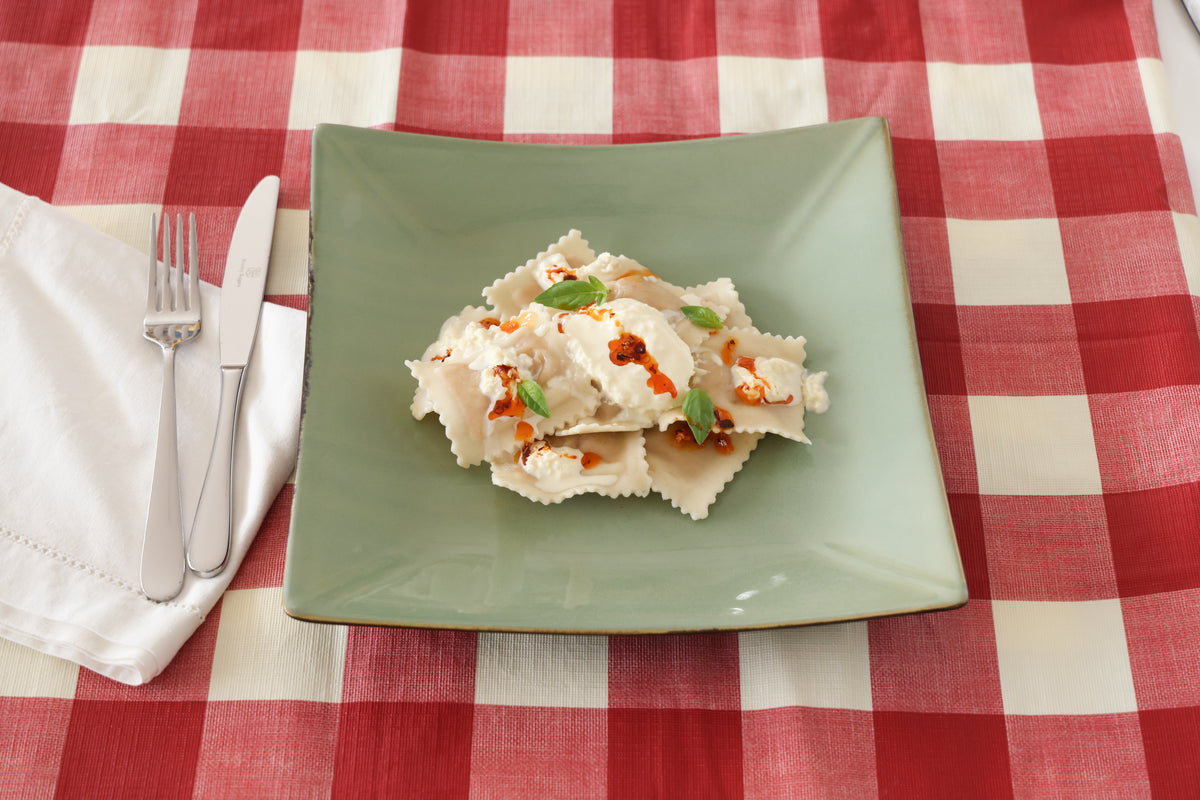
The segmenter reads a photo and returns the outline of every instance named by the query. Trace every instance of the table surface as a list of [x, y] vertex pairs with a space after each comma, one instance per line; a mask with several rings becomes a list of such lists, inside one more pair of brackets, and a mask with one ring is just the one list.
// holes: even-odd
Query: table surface
[[279, 601], [293, 490], [285, 486], [228, 593], [163, 674], [134, 688], [0, 639], [0, 796], [27, 797], [716, 797], [1198, 797], [1200, 788], [1200, 341], [1197, 334], [1200, 230], [1150, 0], [805, 2], [454, 0], [352, 4], [329, 0], [157, 3], [145, 0], [18, 0], [0, 5], [0, 182], [41, 198], [140, 248], [147, 212], [193, 210], [212, 237], [201, 275], [217, 284], [238, 204], [261, 175], [279, 174], [283, 183], [267, 294], [274, 303], [306, 307], [310, 131], [319, 122], [509, 141], [629, 143], [743, 133], [877, 114], [889, 118], [913, 309], [931, 418], [971, 598], [963, 609], [810, 628], [715, 634], [578, 637], [311, 625], [284, 616]]

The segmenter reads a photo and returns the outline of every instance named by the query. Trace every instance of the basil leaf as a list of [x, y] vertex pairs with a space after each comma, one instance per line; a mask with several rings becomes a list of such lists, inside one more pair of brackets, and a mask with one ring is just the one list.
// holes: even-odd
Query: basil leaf
[[711, 398], [706, 391], [694, 388], [689, 390], [682, 403], [682, 410], [696, 442], [701, 445], [706, 439], [712, 426], [716, 423], [715, 409]]
[[691, 322], [700, 327], [715, 329], [721, 328], [723, 323], [715, 311], [707, 307], [703, 306], [688, 305], [680, 307], [680, 310]]
[[595, 275], [589, 276], [588, 281], [572, 280], [562, 281], [554, 284], [534, 298], [534, 302], [560, 310], [572, 311], [592, 304], [603, 303], [607, 298], [609, 290]]
[[540, 416], [549, 418], [551, 413], [543, 391], [539, 384], [535, 380], [525, 379], [517, 386], [517, 396], [525, 406]]

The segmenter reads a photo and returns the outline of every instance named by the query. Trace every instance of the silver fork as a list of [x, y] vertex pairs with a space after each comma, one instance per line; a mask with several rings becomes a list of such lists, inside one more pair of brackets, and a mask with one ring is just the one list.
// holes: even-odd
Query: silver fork
[[147, 303], [143, 336], [161, 346], [163, 354], [163, 376], [155, 464], [141, 557], [140, 580], [143, 593], [152, 600], [163, 601], [175, 597], [182, 588], [185, 570], [185, 556], [179, 483], [174, 366], [175, 348], [198, 335], [201, 327], [201, 311], [198, 287], [199, 259], [194, 213], [190, 219], [186, 258], [182, 217], [177, 217], [175, 256], [178, 266], [172, 267], [170, 224], [167, 214], [162, 219], [162, 261], [158, 260], [158, 228], [156, 214], [151, 217]]

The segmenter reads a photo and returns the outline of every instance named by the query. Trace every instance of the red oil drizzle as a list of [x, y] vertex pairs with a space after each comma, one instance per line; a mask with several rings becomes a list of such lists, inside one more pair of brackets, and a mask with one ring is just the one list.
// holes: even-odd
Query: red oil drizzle
[[610, 361], [618, 366], [637, 364], [646, 369], [649, 374], [647, 384], [655, 394], [670, 394], [672, 398], [677, 396], [677, 390], [669, 377], [659, 371], [658, 363], [647, 350], [645, 342], [641, 337], [621, 331], [621, 337], [609, 342]]
[[701, 450], [711, 443], [714, 449], [721, 455], [728, 455], [734, 452], [732, 441], [728, 433], [722, 432], [710, 432], [702, 443], [697, 443], [690, 427], [685, 421], [677, 421], [668, 426], [667, 432], [671, 442], [675, 446], [685, 450]]
[[489, 328], [500, 324], [499, 320], [493, 317], [487, 317], [480, 320], [479, 324], [486, 328]]
[[535, 431], [532, 425], [523, 420], [517, 423], [514, 438], [519, 441], [528, 441], [533, 438]]
[[732, 365], [734, 362], [734, 350], [736, 349], [737, 343], [735, 338], [729, 338], [723, 346], [721, 352], [721, 360], [727, 365]]
[[504, 364], [493, 366], [493, 372], [503, 383], [506, 393], [504, 397], [496, 401], [488, 415], [488, 420], [494, 420], [505, 416], [520, 417], [524, 414], [526, 406], [516, 395], [515, 387], [519, 380], [519, 373], [516, 367]]
[[591, 469], [599, 465], [603, 460], [599, 454], [589, 451], [583, 453], [581, 460], [581, 465], [583, 469]]
[[451, 356], [453, 350], [448, 348], [443, 354], [436, 356], [432, 357], [431, 360], [433, 362], [439, 362], [444, 360]]

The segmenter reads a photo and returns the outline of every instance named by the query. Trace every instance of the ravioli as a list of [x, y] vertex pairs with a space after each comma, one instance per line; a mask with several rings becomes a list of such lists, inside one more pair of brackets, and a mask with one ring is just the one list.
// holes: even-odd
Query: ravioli
[[572, 230], [482, 291], [487, 306], [467, 306], [446, 320], [419, 359], [405, 361], [417, 383], [410, 411], [419, 420], [433, 414], [443, 426], [453, 455], [463, 468], [488, 462], [493, 483], [541, 504], [556, 504], [582, 493], [623, 499], [657, 494], [694, 520], [706, 519], [713, 504], [767, 434], [811, 444], [804, 431], [805, 414], [827, 411], [826, 373], [807, 370], [804, 337], [761, 333], [754, 325], [732, 281], [727, 277], [690, 287], [675, 285], [628, 256], [594, 252], [579, 230]]

